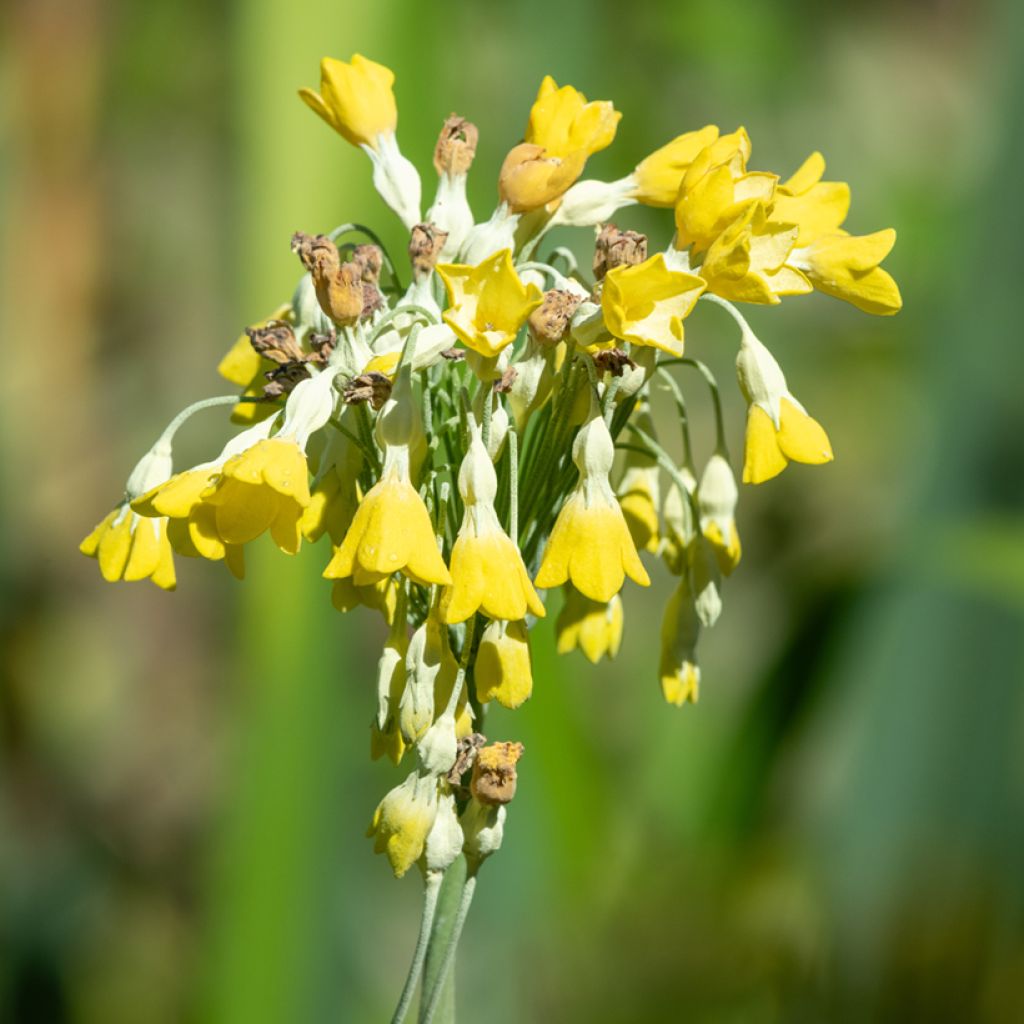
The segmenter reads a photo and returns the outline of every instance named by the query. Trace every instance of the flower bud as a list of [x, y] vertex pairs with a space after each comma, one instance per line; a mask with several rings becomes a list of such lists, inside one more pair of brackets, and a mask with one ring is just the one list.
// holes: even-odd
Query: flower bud
[[439, 796], [436, 813], [433, 824], [427, 836], [421, 864], [426, 872], [444, 872], [458, 857], [462, 851], [464, 840], [463, 832], [457, 815], [454, 796], [448, 791]]
[[386, 854], [396, 877], [402, 877], [423, 853], [426, 842], [435, 820], [438, 807], [437, 781], [434, 777], [413, 772], [404, 782], [390, 791], [377, 807], [367, 834], [375, 839], [374, 852]]

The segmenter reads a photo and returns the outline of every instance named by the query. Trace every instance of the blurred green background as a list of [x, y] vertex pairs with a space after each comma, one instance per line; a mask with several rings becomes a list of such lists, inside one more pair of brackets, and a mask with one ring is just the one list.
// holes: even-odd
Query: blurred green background
[[[745, 560], [726, 588], [723, 619], [702, 641], [703, 693], [698, 707], [666, 707], [656, 684], [657, 623], [671, 583], [660, 568], [650, 592], [627, 591], [625, 640], [618, 661], [593, 669], [579, 655], [557, 660], [549, 618], [535, 633], [535, 698], [518, 712], [492, 711], [487, 733], [527, 746], [502, 852], [485, 868], [457, 970], [461, 1019], [474, 1022], [1024, 1021], [1024, 408], [1019, 338], [1024, 92], [1021, 4], [946, 0], [888, 3], [447, 3], [251, 0], [10, 0], [0, 16], [0, 165], [2, 396], [0, 413], [0, 1019], [25, 1024], [380, 1021], [388, 1018], [410, 958], [421, 898], [415, 874], [398, 884], [362, 835], [377, 799], [405, 773], [367, 759], [378, 629], [368, 612], [342, 618], [330, 606], [323, 547], [295, 560], [260, 548], [241, 586], [217, 566], [180, 560], [176, 595], [145, 584], [107, 586], [75, 546], [120, 494], [126, 473], [173, 413], [195, 397], [224, 392], [214, 365], [241, 328], [287, 298], [299, 270], [288, 237], [354, 219], [374, 224], [400, 253], [400, 230], [369, 186], [369, 164], [301, 105], [295, 90], [318, 82], [318, 58], [361, 51], [396, 70], [401, 142], [432, 192], [431, 145], [450, 110], [478, 123], [482, 140], [470, 187], [478, 218], [490, 213], [499, 159], [520, 136], [540, 77], [547, 72], [624, 111], [616, 145], [590, 161], [589, 174], [611, 180], [674, 134], [710, 122], [751, 131], [755, 166], [788, 175], [816, 147], [854, 191], [851, 231], [896, 227], [900, 238], [887, 266], [901, 283], [906, 309], [895, 319], [873, 319], [821, 295], [750, 314], [754, 327], [783, 363], [795, 391], [829, 430], [838, 458], [826, 469], [797, 468], [740, 498]], [[735, 341], [718, 310], [700, 307], [687, 325], [688, 349], [730, 380]], [[210, 413], [182, 436], [184, 464], [218, 448], [229, 428]], [[617, 221], [668, 243], [670, 217], [627, 211]], [[741, 452], [742, 404], [727, 387], [732, 449]]]

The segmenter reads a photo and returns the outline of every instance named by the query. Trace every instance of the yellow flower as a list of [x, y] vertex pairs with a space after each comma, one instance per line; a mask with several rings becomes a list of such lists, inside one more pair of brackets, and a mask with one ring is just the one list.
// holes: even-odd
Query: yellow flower
[[[630, 449], [626, 454], [623, 475], [617, 489], [618, 499], [636, 548], [656, 552], [659, 546], [659, 471], [656, 460], [650, 456]], [[652, 434], [654, 430], [648, 403], [644, 401], [638, 406], [634, 416], [639, 427]]]
[[244, 577], [244, 553], [241, 545], [225, 543], [217, 529], [215, 508], [203, 500], [203, 495], [217, 478], [218, 470], [213, 462], [175, 475], [166, 482], [138, 498], [131, 507], [145, 517], [167, 517], [167, 533], [170, 544], [177, 553], [186, 557], [201, 557], [214, 561], [224, 560], [230, 571], [239, 579]]
[[621, 115], [610, 101], [596, 101], [588, 103], [584, 95], [571, 86], [558, 87], [552, 76], [545, 76], [531, 110], [525, 135], [525, 142], [543, 147], [549, 156], [563, 157], [580, 152], [585, 154], [584, 159], [610, 145], [614, 138]]
[[699, 277], [667, 268], [663, 254], [659, 253], [642, 263], [633, 266], [621, 265], [606, 273], [601, 301], [605, 324], [614, 336], [637, 345], [652, 346], [677, 356], [682, 354], [684, 337], [683, 320], [691, 311], [707, 284]]
[[540, 208], [558, 199], [580, 176], [590, 155], [608, 146], [614, 138], [620, 115], [609, 101], [587, 102], [585, 96], [570, 86], [559, 88], [550, 76], [545, 76], [531, 110], [524, 141], [509, 152], [499, 173], [499, 196], [514, 214]]
[[167, 537], [167, 519], [142, 519], [131, 510], [127, 502], [123, 502], [110, 512], [81, 543], [79, 550], [88, 557], [97, 558], [103, 578], [109, 582], [120, 580], [136, 581], [148, 578], [161, 589], [172, 590], [177, 586], [171, 547]]
[[203, 501], [215, 509], [216, 532], [225, 544], [240, 545], [250, 542], [269, 529], [274, 542], [286, 553], [296, 554], [301, 544], [300, 521], [304, 510], [310, 503], [307, 462], [304, 450], [294, 439], [278, 437], [263, 440], [229, 459], [223, 466], [218, 477], [201, 495]]
[[450, 624], [465, 621], [479, 610], [492, 619], [515, 620], [524, 618], [528, 610], [540, 618], [545, 614], [543, 604], [537, 596], [517, 547], [502, 528], [494, 508], [497, 480], [493, 465], [481, 438], [480, 430], [474, 427], [472, 440], [459, 472], [458, 484], [465, 508], [463, 521], [452, 551], [450, 571], [453, 583], [444, 590], [440, 609], [443, 620]]
[[483, 634], [478, 651], [474, 674], [477, 699], [482, 704], [494, 699], [508, 709], [518, 708], [531, 696], [533, 686], [527, 627], [524, 621], [495, 620], [489, 623]]
[[360, 503], [342, 544], [336, 550], [323, 575], [329, 579], [345, 579], [358, 570], [381, 576], [400, 571], [420, 585], [451, 583], [451, 577], [439, 552], [430, 516], [422, 499], [400, 467], [393, 465], [367, 493]]
[[850, 205], [850, 188], [846, 182], [826, 182], [821, 180], [825, 169], [825, 160], [819, 152], [813, 152], [789, 180], [777, 187], [771, 219], [779, 222], [798, 225], [799, 231], [796, 246], [807, 246], [821, 236], [836, 233], [845, 219]]
[[578, 649], [594, 664], [607, 655], [611, 660], [615, 657], [620, 647], [623, 625], [623, 606], [619, 595], [604, 603], [590, 600], [571, 586], [565, 586], [565, 602], [556, 622], [557, 650], [562, 655]]
[[699, 695], [700, 670], [697, 663], [696, 648], [700, 630], [700, 625], [688, 579], [685, 574], [681, 578], [666, 607], [661, 630], [661, 650], [659, 672], [663, 695], [667, 702], [680, 707], [687, 702], [696, 703]]
[[321, 90], [319, 94], [308, 88], [301, 89], [299, 95], [309, 107], [353, 145], [379, 149], [379, 136], [393, 134], [397, 126], [397, 109], [393, 92], [394, 73], [386, 67], [355, 53], [350, 63], [327, 57], [321, 60]]
[[376, 808], [367, 835], [374, 838], [374, 852], [386, 854], [396, 877], [402, 877], [422, 855], [427, 837], [436, 816], [438, 803], [437, 782], [434, 776], [413, 772], [403, 783], [389, 792]]
[[662, 507], [662, 516], [664, 523], [662, 556], [670, 573], [679, 576], [686, 572], [693, 544], [697, 536], [697, 524], [692, 497], [696, 490], [696, 481], [689, 467], [684, 465], [679, 471], [679, 475], [689, 488], [685, 495], [675, 480], [670, 481]]
[[543, 292], [534, 284], [524, 285], [513, 267], [510, 250], [506, 249], [492, 255], [476, 266], [452, 264], [437, 265], [436, 269], [447, 289], [449, 307], [443, 314], [444, 320], [467, 347], [486, 357], [496, 356], [511, 343], [531, 312], [543, 303]]
[[685, 171], [674, 202], [676, 233], [675, 247], [681, 250], [692, 246], [695, 252], [701, 252], [708, 248], [725, 229], [755, 203], [771, 204], [778, 179], [776, 175], [759, 172], [746, 173], [745, 163], [749, 150], [749, 139], [742, 128], [730, 135], [723, 136], [700, 152]]
[[832, 461], [833, 452], [827, 435], [818, 422], [809, 416], [804, 408], [790, 392], [780, 366], [771, 354], [749, 329], [744, 329], [737, 365], [739, 385], [748, 403], [745, 462], [743, 476], [743, 482], [757, 484], [772, 478], [782, 471], [790, 460], [813, 465]]
[[331, 600], [334, 607], [340, 612], [347, 613], [358, 605], [380, 612], [389, 626], [394, 622], [397, 603], [398, 585], [394, 577], [371, 574], [364, 574], [360, 569], [351, 576], [333, 581]]
[[621, 589], [626, 575], [642, 586], [648, 586], [650, 580], [639, 558], [621, 509], [611, 488], [608, 477], [614, 457], [614, 450], [610, 434], [599, 412], [595, 412], [591, 419], [579, 432], [573, 446], [573, 458], [580, 474], [576, 488], [563, 504], [551, 533], [535, 582], [537, 587], [546, 589], [570, 580], [581, 593], [595, 601], [607, 602]]
[[709, 291], [729, 300], [766, 304], [779, 304], [781, 295], [804, 294], [812, 289], [804, 275], [785, 265], [799, 230], [795, 225], [780, 224], [769, 220], [763, 203], [754, 203], [712, 243], [698, 272], [706, 280]]
[[635, 198], [643, 204], [655, 207], [674, 207], [684, 174], [700, 152], [718, 139], [719, 129], [714, 125], [708, 125], [700, 129], [682, 134], [652, 153], [637, 165], [632, 176], [636, 184]]
[[311, 491], [311, 499], [300, 520], [300, 530], [307, 540], [315, 543], [326, 531], [335, 545], [341, 543], [350, 525], [358, 503], [356, 479], [362, 467], [363, 457], [361, 450], [347, 438], [335, 431], [331, 436], [328, 449], [322, 458], [318, 477]]
[[819, 236], [808, 246], [795, 250], [789, 262], [798, 270], [802, 271], [818, 291], [849, 302], [864, 312], [880, 315], [893, 315], [903, 307], [898, 287], [892, 277], [879, 265], [892, 249], [897, 235], [893, 229], [886, 229], [866, 236], [851, 236], [844, 233]]
[[408, 646], [407, 627], [403, 620], [395, 620], [378, 663], [377, 674], [378, 708], [371, 724], [371, 759], [375, 760], [386, 754], [397, 765], [405, 752], [406, 744], [399, 727], [398, 717], [399, 703], [405, 687], [406, 675], [405, 662]]
[[727, 459], [721, 454], [715, 453], [710, 458], [702, 474], [697, 493], [701, 531], [713, 549], [721, 572], [727, 576], [735, 569], [741, 559], [741, 546], [735, 520], [735, 511], [738, 498], [738, 491], [732, 471]]

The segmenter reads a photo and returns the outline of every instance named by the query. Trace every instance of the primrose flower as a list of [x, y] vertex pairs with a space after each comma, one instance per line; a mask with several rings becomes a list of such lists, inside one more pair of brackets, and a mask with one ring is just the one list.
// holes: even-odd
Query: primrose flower
[[374, 165], [374, 186], [408, 228], [419, 222], [421, 185], [419, 176], [412, 164], [401, 154], [396, 140], [397, 108], [393, 91], [394, 73], [387, 67], [355, 54], [348, 63], [328, 57], [321, 60], [321, 93], [305, 88], [298, 93], [308, 106], [349, 142], [365, 151]]
[[688, 579], [685, 573], [680, 579], [665, 609], [661, 632], [661, 652], [659, 668], [660, 681], [664, 698], [669, 703], [679, 707], [688, 702], [696, 703], [699, 696], [700, 670], [697, 662], [696, 651], [701, 625]]
[[403, 783], [390, 791], [383, 799], [375, 810], [367, 835], [374, 838], [374, 852], [386, 854], [396, 878], [401, 878], [423, 853], [428, 835], [434, 823], [438, 808], [438, 794], [436, 777], [413, 771]]
[[444, 314], [444, 320], [467, 347], [485, 357], [495, 357], [512, 342], [532, 311], [543, 303], [543, 293], [533, 284], [524, 285], [514, 268], [510, 251], [506, 249], [489, 257], [476, 266], [457, 264], [439, 264], [436, 269], [446, 287], [450, 307]]
[[595, 601], [607, 603], [621, 589], [626, 575], [642, 586], [649, 586], [650, 580], [640, 560], [621, 509], [607, 479], [615, 456], [612, 441], [600, 412], [595, 411], [588, 422], [579, 432], [573, 446], [573, 460], [579, 472], [579, 479], [575, 490], [566, 500], [553, 527], [535, 582], [536, 586], [546, 589], [570, 581], [581, 593]]
[[788, 389], [781, 367], [767, 349], [748, 328], [744, 328], [737, 363], [737, 370], [740, 387], [748, 403], [745, 462], [742, 480], [748, 483], [761, 483], [779, 474], [790, 461], [821, 465], [832, 460], [833, 452], [827, 435], [818, 422], [809, 416], [804, 408]]
[[518, 549], [502, 528], [494, 508], [497, 491], [497, 477], [478, 428], [474, 428], [470, 446], [460, 468], [458, 483], [465, 510], [462, 526], [452, 550], [450, 571], [453, 583], [445, 590], [441, 604], [441, 613], [444, 621], [451, 624], [464, 621], [478, 611], [494, 619], [523, 619], [528, 611], [539, 618], [545, 614], [543, 604], [537, 596]]
[[708, 125], [700, 129], [682, 134], [652, 153], [637, 165], [632, 175], [635, 185], [635, 195], [638, 202], [649, 206], [670, 208], [675, 205], [684, 175], [699, 154], [719, 138], [719, 128], [714, 125]]
[[425, 503], [411, 483], [410, 448], [420, 430], [407, 370], [400, 373], [390, 398], [382, 408], [376, 428], [386, 453], [380, 479], [363, 497], [342, 543], [336, 550], [323, 575], [329, 579], [343, 579], [361, 570], [367, 583], [400, 571], [419, 584], [450, 584], [451, 577], [438, 549], [433, 527]]
[[797, 225], [799, 232], [795, 245], [807, 246], [821, 237], [838, 233], [850, 208], [850, 187], [846, 182], [822, 182], [826, 163], [820, 152], [813, 152], [793, 175], [775, 190], [772, 218], [778, 222]]
[[568, 584], [564, 588], [565, 600], [556, 623], [556, 641], [558, 654], [566, 654], [579, 649], [591, 663], [596, 664], [604, 657], [615, 659], [621, 643], [624, 616], [621, 598], [617, 593], [607, 602], [592, 601]]
[[510, 709], [518, 708], [531, 696], [533, 684], [527, 628], [524, 621], [495, 620], [489, 623], [483, 634], [477, 656], [475, 682], [477, 698], [482, 704], [495, 699], [503, 706]]
[[177, 586], [171, 546], [167, 536], [167, 518], [143, 519], [132, 510], [130, 502], [144, 491], [166, 481], [171, 471], [170, 446], [159, 441], [140, 461], [129, 478], [125, 497], [93, 530], [80, 544], [79, 549], [85, 555], [97, 559], [103, 577], [107, 582], [150, 580], [163, 590], [173, 590]]
[[721, 572], [727, 576], [737, 567], [741, 556], [741, 545], [734, 517], [738, 496], [738, 490], [729, 462], [723, 454], [716, 452], [708, 461], [702, 474], [697, 490], [701, 532], [714, 549]]
[[608, 271], [605, 277], [601, 300], [601, 308], [607, 329], [616, 337], [637, 345], [654, 347], [675, 356], [682, 355], [684, 333], [682, 320], [691, 312], [706, 284], [700, 277], [667, 268], [663, 254], [659, 253], [642, 263], [631, 266], [618, 266]]

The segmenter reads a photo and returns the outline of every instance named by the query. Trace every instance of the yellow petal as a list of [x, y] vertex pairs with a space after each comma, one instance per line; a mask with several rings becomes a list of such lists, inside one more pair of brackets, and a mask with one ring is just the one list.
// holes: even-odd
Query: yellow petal
[[778, 433], [778, 444], [784, 456], [793, 461], [815, 465], [832, 461], [834, 455], [827, 435], [818, 422], [784, 398], [780, 401], [780, 429]]
[[160, 523], [149, 519], [138, 519], [135, 525], [129, 556], [125, 566], [123, 577], [126, 581], [138, 581], [149, 577], [156, 569], [161, 557], [160, 540]]
[[356, 54], [347, 63], [333, 58], [324, 58], [321, 63], [321, 95], [306, 89], [299, 94], [311, 108], [353, 145], [366, 145], [376, 149], [378, 135], [394, 134], [397, 124], [397, 109], [393, 92], [394, 73], [386, 67]]
[[774, 477], [785, 469], [787, 462], [780, 449], [774, 424], [768, 413], [758, 405], [751, 405], [748, 411], [746, 431], [745, 458], [743, 477], [745, 483], [758, 484]]
[[120, 508], [120, 518], [111, 524], [103, 533], [99, 540], [97, 555], [101, 572], [105, 580], [112, 582], [121, 579], [130, 553], [133, 516], [127, 506], [123, 505]]
[[700, 129], [682, 134], [651, 154], [637, 165], [634, 174], [638, 189], [637, 198], [640, 203], [657, 207], [672, 207], [676, 200], [684, 173], [700, 151], [715, 141], [720, 133], [716, 125], [708, 125]]
[[96, 557], [101, 539], [122, 510], [120, 505], [106, 515], [87, 537], [80, 543], [79, 551], [89, 557]]
[[519, 708], [531, 695], [533, 682], [527, 631], [525, 622], [515, 621], [506, 623], [492, 623], [485, 631], [478, 650], [474, 673], [477, 698], [480, 703], [496, 700], [505, 707], [511, 709]]

